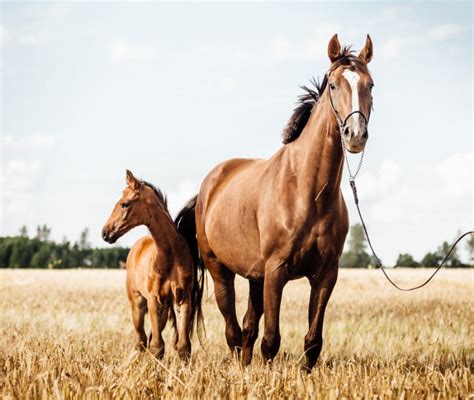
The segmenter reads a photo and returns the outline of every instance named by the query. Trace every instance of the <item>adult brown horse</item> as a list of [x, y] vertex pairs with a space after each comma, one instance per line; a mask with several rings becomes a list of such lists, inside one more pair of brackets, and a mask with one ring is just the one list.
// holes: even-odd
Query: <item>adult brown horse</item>
[[[176, 319], [173, 305], [177, 306], [179, 313], [178, 337], [175, 346], [181, 358], [187, 358], [191, 351], [190, 332], [193, 332], [193, 323], [196, 318], [198, 324], [202, 324], [201, 303], [203, 288], [203, 279], [198, 278], [197, 253], [192, 254], [185, 239], [178, 230], [168, 211], [166, 198], [161, 191], [149, 183], [135, 178], [131, 172], [126, 170], [127, 185], [102, 231], [102, 238], [109, 243], [113, 243], [132, 228], [146, 224], [151, 234], [140, 239], [133, 245], [128, 255], [126, 265], [126, 288], [132, 311], [132, 318], [136, 336], [137, 348], [143, 351], [147, 345], [147, 338], [144, 328], [144, 316], [149, 311], [151, 324], [150, 351], [158, 357], [164, 356], [165, 346], [162, 333], [169, 318], [176, 328]], [[186, 229], [186, 222], [179, 214], [178, 219], [182, 225], [182, 229]], [[196, 240], [191, 238], [192, 244]]]
[[[344, 159], [342, 145], [353, 154], [363, 151], [368, 137], [367, 126], [372, 104], [371, 91], [373, 84], [367, 65], [372, 59], [372, 42], [368, 35], [364, 48], [357, 57], [348, 47], [341, 48], [336, 34], [329, 42], [328, 53], [331, 65], [321, 86], [313, 90], [306, 88], [307, 94], [302, 97], [300, 106], [296, 109], [284, 132], [284, 146], [268, 160], [254, 159], [234, 159], [224, 162], [213, 169], [202, 183], [195, 205], [198, 244], [203, 259], [214, 281], [217, 304], [225, 319], [227, 343], [232, 351], [242, 349], [242, 361], [245, 366], [251, 362], [254, 343], [257, 339], [259, 319], [264, 312], [264, 336], [260, 347], [265, 360], [273, 359], [280, 346], [279, 317], [283, 286], [290, 280], [306, 276], [311, 286], [308, 317], [310, 329], [305, 337], [306, 368], [311, 369], [318, 359], [323, 343], [322, 332], [325, 309], [338, 275], [338, 262], [348, 230], [348, 214], [340, 188]], [[243, 322], [243, 335], [236, 317], [234, 282], [236, 273], [248, 279], [250, 288], [248, 306]]]

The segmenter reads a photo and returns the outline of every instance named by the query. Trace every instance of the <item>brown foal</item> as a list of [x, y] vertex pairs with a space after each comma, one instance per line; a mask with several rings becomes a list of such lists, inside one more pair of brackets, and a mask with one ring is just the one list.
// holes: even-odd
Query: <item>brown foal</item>
[[202, 280], [197, 278], [197, 256], [191, 253], [185, 238], [179, 232], [168, 211], [166, 199], [162, 192], [149, 183], [136, 179], [128, 169], [125, 176], [127, 185], [102, 231], [102, 238], [109, 243], [113, 243], [132, 228], [146, 224], [151, 234], [138, 240], [131, 248], [126, 263], [126, 288], [131, 307], [133, 324], [135, 329], [137, 348], [143, 351], [147, 345], [147, 336], [144, 329], [144, 316], [149, 311], [151, 326], [151, 331], [149, 343], [150, 350], [156, 357], [164, 356], [165, 346], [162, 333], [169, 318], [176, 328], [174, 305], [177, 309], [179, 317], [177, 342], [174, 343], [180, 358], [187, 358], [191, 351], [190, 335], [195, 317], [201, 323]]
[[[372, 42], [368, 35], [364, 48], [357, 57], [348, 47], [341, 47], [335, 34], [329, 43], [328, 52], [331, 65], [322, 85], [313, 90], [307, 88], [284, 133], [284, 146], [268, 160], [256, 159], [234, 159], [226, 161], [214, 168], [205, 179], [195, 202], [197, 238], [202, 258], [214, 281], [217, 304], [225, 320], [225, 335], [231, 351], [242, 351], [242, 363], [247, 366], [251, 361], [254, 344], [257, 338], [260, 317], [264, 313], [264, 333], [261, 350], [265, 360], [272, 360], [278, 352], [280, 344], [279, 318], [283, 287], [289, 280], [306, 277], [311, 287], [308, 316], [309, 327], [304, 344], [308, 371], [314, 366], [319, 356], [323, 342], [322, 332], [325, 309], [338, 276], [338, 264], [349, 226], [347, 210], [340, 188], [344, 160], [341, 139], [349, 152], [357, 153], [363, 151], [368, 137], [367, 125], [372, 105], [371, 89], [373, 85], [367, 66], [372, 57]], [[234, 283], [235, 273], [249, 279], [248, 308], [244, 318], [242, 332], [236, 317]], [[336, 115], [347, 123], [341, 133]]]

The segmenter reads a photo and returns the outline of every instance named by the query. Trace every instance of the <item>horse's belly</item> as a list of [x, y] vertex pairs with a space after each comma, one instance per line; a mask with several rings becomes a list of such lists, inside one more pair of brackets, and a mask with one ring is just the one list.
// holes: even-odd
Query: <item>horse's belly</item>
[[205, 227], [207, 239], [211, 250], [221, 263], [234, 272], [244, 277], [251, 279], [259, 279], [263, 278], [264, 272], [264, 261], [261, 252], [257, 227], [255, 218], [253, 212], [237, 205], [228, 204], [231, 206], [226, 208], [227, 211], [215, 208], [208, 216]]

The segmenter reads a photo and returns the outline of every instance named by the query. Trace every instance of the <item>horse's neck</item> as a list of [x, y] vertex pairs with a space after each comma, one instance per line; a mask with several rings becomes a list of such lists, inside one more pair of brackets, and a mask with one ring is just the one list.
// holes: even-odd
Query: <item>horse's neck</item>
[[298, 139], [291, 144], [291, 156], [298, 181], [298, 187], [303, 197], [307, 197], [307, 200], [313, 202], [317, 199], [322, 199], [330, 200], [339, 195], [340, 186], [343, 170], [343, 155], [337, 123], [326, 95], [320, 101], [310, 117], [306, 126]]
[[158, 250], [163, 254], [172, 256], [175, 248], [179, 240], [178, 233], [175, 225], [170, 216], [163, 210], [161, 206], [157, 206], [159, 207], [151, 213], [151, 218], [149, 223], [147, 226]]

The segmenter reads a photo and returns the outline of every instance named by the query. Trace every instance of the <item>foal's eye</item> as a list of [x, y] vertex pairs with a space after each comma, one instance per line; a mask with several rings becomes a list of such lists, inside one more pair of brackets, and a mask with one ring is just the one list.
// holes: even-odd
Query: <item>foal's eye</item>
[[337, 87], [332, 83], [330, 83], [329, 86], [331, 90], [333, 90]]
[[130, 202], [123, 202], [122, 204], [121, 202], [121, 207], [124, 209], [128, 208], [130, 206]]

